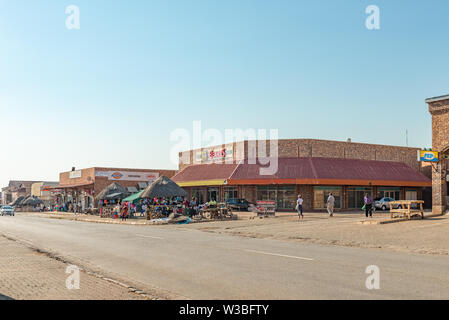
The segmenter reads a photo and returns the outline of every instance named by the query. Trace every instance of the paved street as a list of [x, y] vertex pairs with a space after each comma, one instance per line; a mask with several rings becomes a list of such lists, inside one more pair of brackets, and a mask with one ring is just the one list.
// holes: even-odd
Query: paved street
[[[272, 239], [261, 239], [206, 232], [187, 227], [114, 225], [26, 216], [19, 215], [15, 217], [0, 217], [0, 233], [19, 239], [50, 252], [62, 256], [70, 262], [132, 285], [151, 294], [157, 293], [162, 298], [213, 299], [386, 299], [449, 299], [449, 260], [447, 256], [423, 255], [375, 249], [332, 246]], [[365, 286], [366, 275], [365, 270], [368, 265], [377, 265], [380, 269], [380, 290], [368, 290]], [[9, 295], [0, 290], [0, 294]]]

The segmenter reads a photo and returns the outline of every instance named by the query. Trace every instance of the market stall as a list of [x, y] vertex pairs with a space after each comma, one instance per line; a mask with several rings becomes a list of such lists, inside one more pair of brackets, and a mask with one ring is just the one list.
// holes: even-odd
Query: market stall
[[98, 211], [101, 217], [112, 217], [114, 210], [115, 206], [119, 203], [125, 198], [129, 196], [129, 192], [119, 184], [116, 181], [102, 190], [95, 198], [98, 204], [97, 213]]

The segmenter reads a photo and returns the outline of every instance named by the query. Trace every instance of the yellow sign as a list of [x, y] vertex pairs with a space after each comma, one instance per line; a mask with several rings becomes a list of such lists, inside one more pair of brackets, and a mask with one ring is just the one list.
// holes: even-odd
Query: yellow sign
[[418, 161], [429, 162], [438, 162], [439, 160], [439, 152], [421, 150], [419, 151], [418, 152]]

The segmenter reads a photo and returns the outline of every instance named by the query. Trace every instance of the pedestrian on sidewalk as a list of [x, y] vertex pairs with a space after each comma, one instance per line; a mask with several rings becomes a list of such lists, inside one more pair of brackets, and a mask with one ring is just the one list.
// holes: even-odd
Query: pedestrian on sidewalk
[[333, 217], [335, 203], [335, 199], [332, 193], [329, 193], [329, 195], [327, 201], [327, 210], [329, 214], [330, 217]]
[[301, 194], [299, 194], [298, 197], [297, 202], [296, 209], [298, 213], [299, 219], [304, 218], [303, 211], [303, 199]]
[[366, 193], [364, 198], [365, 210], [366, 218], [368, 218], [368, 214], [372, 219], [373, 209], [373, 200], [369, 194], [367, 193]]
[[122, 211], [122, 221], [126, 221], [126, 220], [128, 217], [128, 209], [129, 211], [128, 204], [126, 203], [124, 203]]

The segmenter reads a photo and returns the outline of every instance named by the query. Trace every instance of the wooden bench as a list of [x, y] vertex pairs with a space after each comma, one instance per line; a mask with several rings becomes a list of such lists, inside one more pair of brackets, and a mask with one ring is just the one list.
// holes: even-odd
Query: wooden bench
[[[407, 216], [409, 220], [410, 220], [412, 216], [419, 214], [421, 215], [422, 219], [424, 219], [424, 212], [423, 207], [424, 201], [420, 200], [401, 200], [399, 201], [391, 201], [390, 204], [390, 210], [391, 218], [393, 219], [395, 214], [398, 214], [400, 217]], [[411, 206], [415, 204], [419, 205], [419, 209], [412, 209]], [[396, 206], [397, 204], [398, 209], [394, 209], [393, 206]]]

